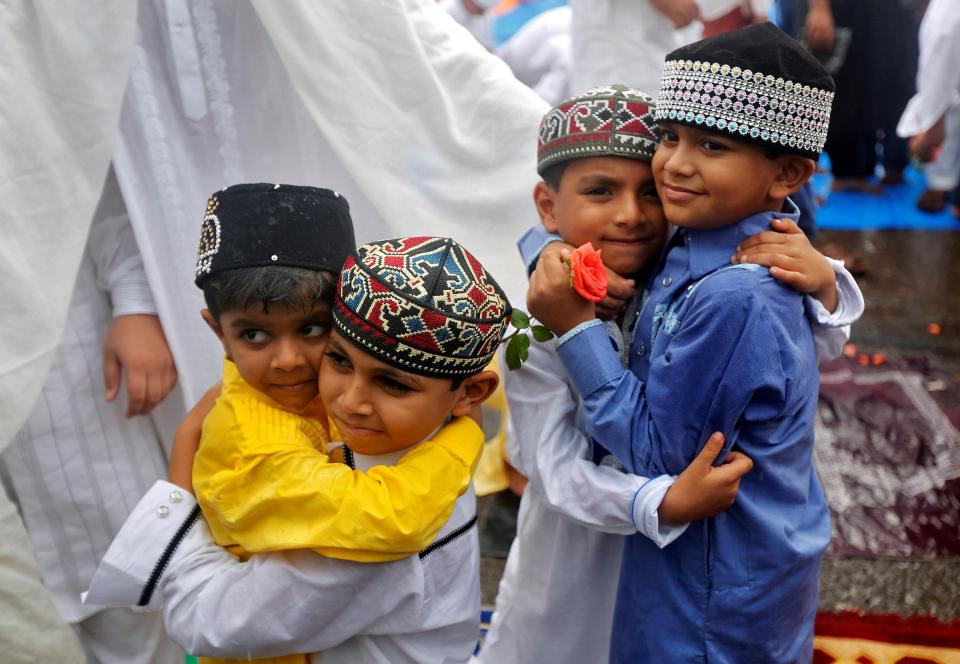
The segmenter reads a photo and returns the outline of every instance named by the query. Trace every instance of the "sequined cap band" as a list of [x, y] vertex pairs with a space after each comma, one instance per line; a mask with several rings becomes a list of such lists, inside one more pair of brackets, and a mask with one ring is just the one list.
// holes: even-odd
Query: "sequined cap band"
[[676, 121], [751, 138], [788, 148], [792, 151], [819, 155], [826, 141], [831, 107], [834, 93], [747, 69], [707, 62], [674, 60], [664, 64], [656, 115], [657, 121]]

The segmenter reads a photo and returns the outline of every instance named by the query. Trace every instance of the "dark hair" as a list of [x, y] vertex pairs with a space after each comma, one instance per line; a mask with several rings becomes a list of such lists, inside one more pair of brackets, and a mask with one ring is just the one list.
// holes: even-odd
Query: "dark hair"
[[570, 162], [568, 161], [562, 161], [546, 168], [541, 175], [542, 180], [555, 191], [559, 190], [561, 180], [562, 176]]
[[204, 299], [211, 314], [218, 322], [223, 311], [244, 310], [258, 302], [265, 313], [271, 305], [307, 310], [321, 302], [330, 303], [332, 299], [335, 277], [332, 272], [285, 266], [263, 266], [228, 270], [211, 275], [203, 284]]

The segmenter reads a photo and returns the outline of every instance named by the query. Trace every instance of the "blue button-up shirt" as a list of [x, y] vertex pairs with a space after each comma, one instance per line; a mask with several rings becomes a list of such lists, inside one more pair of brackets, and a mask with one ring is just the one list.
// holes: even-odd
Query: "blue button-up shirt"
[[649, 476], [679, 473], [693, 460], [712, 431], [724, 432], [728, 447], [738, 448], [754, 459], [754, 470], [744, 477], [735, 504], [722, 515], [693, 524], [673, 545], [662, 551], [641, 537], [630, 537], [625, 548], [612, 648], [612, 661], [698, 661], [747, 663], [810, 661], [820, 557], [830, 538], [828, 510], [812, 463], [813, 421], [818, 395], [818, 375], [810, 326], [805, 317], [802, 295], [772, 278], [765, 267], [728, 264], [738, 242], [769, 228], [770, 220], [793, 215], [759, 213], [725, 228], [706, 230], [679, 229], [657, 275], [653, 275], [632, 342], [628, 370], [623, 368], [602, 327], [589, 322], [567, 334], [557, 350], [583, 400], [584, 420], [590, 434], [617, 457], [630, 472]]

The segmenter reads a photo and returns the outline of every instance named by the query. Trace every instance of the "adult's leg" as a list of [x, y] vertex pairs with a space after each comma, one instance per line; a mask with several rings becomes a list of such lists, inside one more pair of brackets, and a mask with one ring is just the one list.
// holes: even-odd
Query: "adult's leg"
[[33, 664], [37, 662], [53, 662], [69, 664], [83, 664], [85, 658], [77, 637], [59, 615], [42, 583], [29, 539], [15, 507], [0, 487], [0, 651], [6, 664]]

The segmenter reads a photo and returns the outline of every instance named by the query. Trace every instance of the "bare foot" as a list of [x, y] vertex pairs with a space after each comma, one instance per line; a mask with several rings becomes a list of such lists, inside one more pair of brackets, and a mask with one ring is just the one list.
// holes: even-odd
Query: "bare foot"
[[934, 213], [942, 211], [946, 206], [950, 195], [949, 191], [930, 189], [926, 189], [917, 200], [917, 208], [922, 211]]

